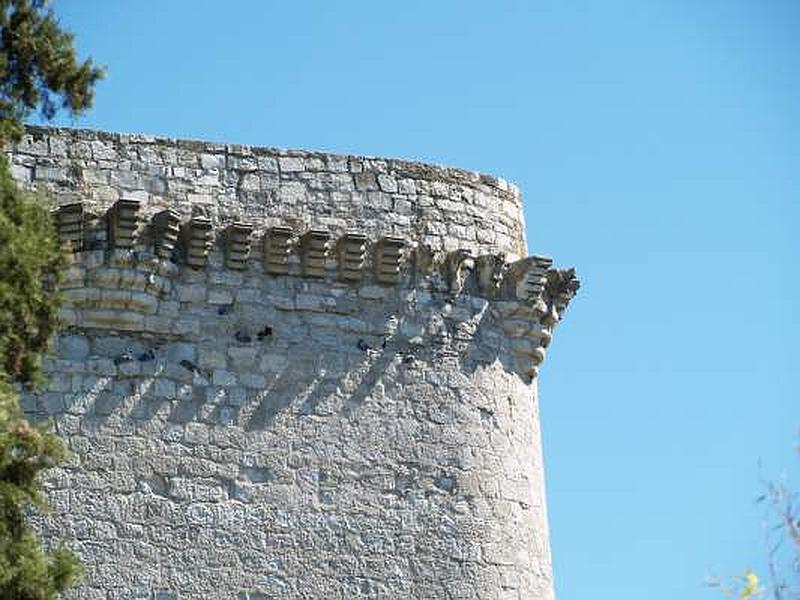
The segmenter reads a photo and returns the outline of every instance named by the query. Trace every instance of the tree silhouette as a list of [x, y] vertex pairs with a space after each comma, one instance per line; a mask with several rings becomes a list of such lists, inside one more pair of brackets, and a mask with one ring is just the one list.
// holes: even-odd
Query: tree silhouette
[[[53, 466], [63, 459], [66, 451], [62, 442], [44, 426], [31, 426], [24, 418], [18, 404], [17, 385], [34, 386], [41, 380], [40, 359], [57, 327], [58, 296], [55, 289], [65, 262], [48, 213], [41, 201], [20, 190], [11, 175], [7, 159], [3, 155], [0, 159], [0, 600], [46, 600], [54, 598], [74, 583], [80, 572], [79, 559], [63, 547], [47, 553], [26, 520], [32, 508], [44, 508], [39, 479], [42, 471]], [[61, 27], [44, 0], [0, 0], [0, 144], [5, 148], [21, 139], [24, 132], [23, 120], [37, 109], [46, 120], [52, 118], [61, 108], [75, 115], [92, 106], [94, 85], [104, 74], [88, 60], [82, 63], [77, 60], [72, 35]]]

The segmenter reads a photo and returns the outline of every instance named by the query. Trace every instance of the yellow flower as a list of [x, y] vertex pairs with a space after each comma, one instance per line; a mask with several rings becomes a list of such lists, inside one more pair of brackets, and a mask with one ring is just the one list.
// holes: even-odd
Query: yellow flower
[[762, 593], [759, 587], [759, 580], [757, 576], [754, 572], [747, 570], [744, 576], [744, 580], [745, 584], [741, 591], [739, 596], [740, 600], [748, 600], [756, 597]]

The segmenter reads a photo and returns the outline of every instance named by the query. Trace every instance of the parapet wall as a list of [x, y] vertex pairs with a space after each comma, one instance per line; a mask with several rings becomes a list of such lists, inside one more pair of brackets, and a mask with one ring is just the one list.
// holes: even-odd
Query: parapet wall
[[55, 199], [54, 214], [71, 265], [63, 286], [65, 328], [46, 367], [51, 376], [47, 389], [23, 398], [30, 416], [53, 419], [74, 454], [47, 482], [54, 514], [41, 523], [47, 536], [64, 537], [83, 557], [88, 575], [76, 598], [239, 598], [552, 598], [535, 376], [554, 327], [578, 287], [572, 271], [554, 270], [546, 257], [526, 257], [519, 193], [501, 180], [458, 170], [398, 161], [159, 139], [76, 130], [32, 128], [11, 157], [17, 179]]
[[399, 235], [412, 244], [426, 245], [435, 252], [467, 248], [476, 253], [507, 253], [511, 261], [526, 255], [519, 190], [498, 178], [460, 170], [405, 161], [282, 150], [67, 129], [29, 128], [29, 134], [14, 152], [13, 165], [17, 178], [48, 190], [60, 205], [77, 199], [86, 204], [87, 211], [101, 213], [121, 197], [142, 201], [144, 218], [166, 205], [185, 219], [195, 216], [208, 217], [216, 228], [237, 221], [250, 221], [265, 229], [272, 226], [291, 226], [298, 235], [309, 229], [324, 229], [336, 236], [355, 229], [372, 239]]

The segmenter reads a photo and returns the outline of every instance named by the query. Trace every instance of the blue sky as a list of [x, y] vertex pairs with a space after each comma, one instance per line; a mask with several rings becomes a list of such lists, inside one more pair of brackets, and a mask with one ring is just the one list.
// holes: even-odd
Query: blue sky
[[404, 2], [348, 1], [236, 2], [184, 1], [95, 2], [55, 0], [55, 10], [76, 35], [80, 51], [108, 67], [108, 78], [98, 86], [95, 109], [74, 124], [88, 127], [284, 147], [403, 157], [486, 171], [514, 181], [524, 191], [530, 250], [578, 268], [584, 286], [556, 335], [541, 376], [543, 431], [556, 588], [559, 599], [667, 600], [720, 598], [702, 584], [709, 572], [725, 574], [763, 565], [758, 460], [766, 477], [786, 474], [800, 490], [800, 470], [793, 451], [800, 429], [798, 382], [800, 211], [800, 2], [771, 0], [599, 1], [589, 2], [410, 0]]

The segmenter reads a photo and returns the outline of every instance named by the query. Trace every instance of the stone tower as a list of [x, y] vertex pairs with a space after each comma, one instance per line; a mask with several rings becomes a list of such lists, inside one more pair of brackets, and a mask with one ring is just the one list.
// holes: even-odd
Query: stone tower
[[555, 270], [547, 257], [527, 257], [519, 192], [501, 179], [460, 170], [410, 162], [62, 129], [31, 128], [10, 157], [15, 176], [27, 186], [50, 193], [60, 237], [71, 263], [63, 288], [65, 327], [46, 363], [49, 385], [23, 400], [30, 416], [52, 420], [73, 453], [67, 464], [52, 471], [46, 483], [53, 512], [39, 521], [47, 539], [65, 539], [83, 558], [87, 573], [75, 599], [262, 600], [269, 598], [551, 599], [552, 585], [538, 418], [536, 375], [556, 322], [579, 286], [572, 270]]

